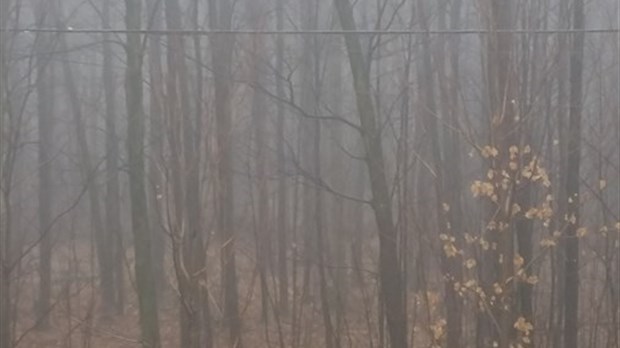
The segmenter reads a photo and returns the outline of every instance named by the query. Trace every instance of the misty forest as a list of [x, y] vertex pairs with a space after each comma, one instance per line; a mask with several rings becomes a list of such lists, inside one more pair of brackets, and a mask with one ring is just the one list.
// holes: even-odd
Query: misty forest
[[620, 2], [614, 0], [0, 0], [0, 347], [291, 348], [439, 348], [620, 348]]

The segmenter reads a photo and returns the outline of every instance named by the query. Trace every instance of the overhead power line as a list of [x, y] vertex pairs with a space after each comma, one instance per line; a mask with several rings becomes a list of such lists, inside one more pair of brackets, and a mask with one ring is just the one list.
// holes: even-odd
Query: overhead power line
[[439, 30], [357, 30], [353, 31], [339, 30], [163, 30], [143, 29], [137, 30], [113, 29], [76, 28], [68, 27], [66, 28], [1, 28], [0, 32], [23, 33], [47, 33], [70, 34], [127, 34], [132, 33], [156, 35], [191, 35], [195, 36], [224, 35], [343, 35], [347, 34], [360, 35], [422, 35], [426, 34], [435, 35], [464, 35], [479, 34], [506, 33], [522, 35], [527, 34], [569, 34], [576, 33], [609, 34], [620, 33], [620, 28], [564, 29], [539, 29], [488, 30], [483, 29]]

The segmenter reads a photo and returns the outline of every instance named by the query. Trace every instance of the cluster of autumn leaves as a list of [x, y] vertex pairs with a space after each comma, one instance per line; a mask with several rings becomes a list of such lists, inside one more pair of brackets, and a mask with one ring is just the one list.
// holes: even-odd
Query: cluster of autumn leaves
[[[487, 199], [505, 212], [500, 217], [493, 213], [485, 228], [489, 233], [506, 231], [516, 217], [539, 221], [544, 228], [549, 228], [554, 214], [553, 204], [554, 199], [551, 193], [551, 182], [547, 172], [528, 144], [521, 148], [514, 145], [508, 148], [508, 161], [502, 161], [500, 151], [496, 147], [488, 146], [478, 148], [480, 155], [492, 163], [484, 180], [474, 180], [470, 187], [472, 197]], [[486, 306], [492, 306], [504, 292], [508, 282], [517, 281], [533, 285], [539, 282], [539, 277], [525, 270], [532, 266], [526, 263], [522, 256], [515, 252], [513, 259], [514, 272], [512, 277], [501, 284], [497, 282], [485, 290], [474, 277], [454, 282], [454, 289], [459, 296], [473, 295], [480, 310], [484, 311]], [[467, 257], [466, 252], [457, 245], [457, 239], [452, 235], [443, 234], [439, 236], [446, 258], [463, 257], [463, 267], [472, 273], [478, 264], [474, 257]], [[510, 192], [521, 187], [521, 185], [540, 185], [546, 194], [542, 201], [529, 207], [522, 207], [510, 196]], [[518, 316], [513, 326], [517, 334], [516, 348], [530, 344], [533, 325], [522, 316]], [[468, 233], [463, 233], [465, 244], [479, 247], [483, 251], [496, 250], [497, 244], [484, 238], [484, 234], [473, 236]], [[557, 245], [559, 240], [563, 235], [562, 228], [542, 238], [539, 242], [541, 253]], [[440, 321], [430, 326], [431, 331], [437, 339], [444, 334], [445, 321]], [[588, 234], [588, 228], [581, 226], [577, 228], [576, 237], [581, 238]], [[563, 218], [565, 225], [578, 223], [574, 215], [567, 215]], [[606, 236], [611, 227], [602, 226], [599, 232]], [[605, 180], [600, 180], [599, 189], [603, 190], [606, 186]], [[620, 234], [620, 221], [612, 227]], [[451, 208], [444, 202], [443, 209], [447, 212]], [[503, 255], [499, 254], [499, 263], [504, 264]], [[567, 202], [572, 203], [570, 196]]]

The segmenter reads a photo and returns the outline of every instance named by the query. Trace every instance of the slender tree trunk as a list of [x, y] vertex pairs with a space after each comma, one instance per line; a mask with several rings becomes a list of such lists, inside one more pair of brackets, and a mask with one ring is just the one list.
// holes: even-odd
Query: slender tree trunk
[[[148, 212], [144, 179], [144, 124], [142, 67], [143, 57], [142, 39], [140, 33], [128, 32], [126, 44], [127, 64], [125, 85], [128, 125], [127, 130], [127, 144], [130, 191], [132, 230], [134, 239], [135, 261], [135, 276], [138, 295], [141, 335], [143, 348], [157, 348], [161, 346], [160, 340], [157, 302], [154, 279], [152, 270], [151, 239], [148, 221]], [[141, 0], [125, 0], [126, 8], [126, 25], [128, 30], [141, 29]]]
[[[202, 347], [211, 343], [210, 321], [208, 317], [208, 305], [205, 294], [206, 288], [202, 287], [200, 280], [204, 278], [205, 256], [201, 216], [200, 181], [200, 154], [197, 140], [201, 131], [196, 124], [196, 118], [192, 116], [189, 92], [187, 67], [184, 56], [185, 46], [183, 37], [168, 36], [168, 105], [170, 123], [178, 126], [172, 129], [171, 145], [178, 155], [173, 161], [174, 170], [178, 179], [173, 180], [177, 215], [177, 221], [184, 221], [178, 227], [173, 245], [181, 299], [181, 333], [181, 346], [190, 348], [195, 347]], [[182, 30], [181, 8], [177, 0], [167, 0], [165, 4], [166, 23], [169, 30]]]
[[[13, 300], [11, 276], [12, 251], [12, 212], [11, 201], [13, 166], [12, 156], [13, 148], [12, 135], [8, 137], [3, 134], [10, 129], [11, 110], [9, 110], [8, 76], [6, 48], [8, 41], [8, 33], [3, 31], [0, 35], [0, 78], [0, 133], [3, 137], [0, 141], [0, 185], [1, 189], [0, 204], [0, 215], [4, 217], [0, 223], [0, 266], [0, 347], [12, 347], [13, 340], [11, 327], [14, 319], [11, 312]], [[2, 1], [0, 5], [0, 29], [8, 28], [10, 1]]]
[[[268, 226], [269, 208], [268, 183], [266, 173], [266, 151], [268, 144], [265, 136], [266, 116], [266, 103], [264, 93], [255, 87], [252, 93], [251, 117], [253, 124], [254, 145], [253, 152], [257, 192], [256, 211], [256, 238], [257, 264], [261, 294], [261, 315], [265, 325], [269, 326], [269, 316], [270, 306], [269, 291], [267, 281], [267, 274], [270, 267], [271, 232]], [[264, 52], [264, 41], [260, 36], [254, 36], [251, 43], [251, 80], [259, 87], [264, 85], [265, 77], [264, 73], [266, 58]], [[263, 10], [264, 2], [256, 0], [249, 5], [250, 26], [255, 30], [265, 30], [265, 14]]]
[[[110, 237], [105, 231], [101, 214], [99, 188], [96, 181], [94, 168], [91, 161], [91, 155], [89, 149], [89, 145], [86, 137], [85, 122], [82, 112], [78, 92], [78, 88], [68, 59], [64, 59], [62, 64], [63, 74], [73, 118], [81, 168], [82, 179], [87, 187], [90, 211], [91, 225], [95, 241], [100, 278], [100, 285], [102, 292], [103, 312], [106, 317], [110, 315], [115, 306], [115, 291], [113, 273]], [[60, 47], [63, 52], [69, 51], [65, 36], [60, 36]]]
[[[301, 145], [300, 150], [300, 164], [304, 172], [302, 191], [303, 202], [302, 217], [302, 223], [304, 254], [302, 296], [304, 302], [313, 297], [312, 267], [316, 266], [318, 253], [323, 251], [316, 250], [317, 221], [319, 213], [316, 209], [317, 192], [315, 186], [315, 182], [318, 178], [318, 164], [315, 160], [314, 152], [315, 148], [314, 141], [318, 137], [320, 124], [318, 120], [301, 117], [298, 124], [299, 140]], [[314, 50], [318, 49], [315, 44], [316, 40], [313, 36], [303, 36], [302, 41], [302, 46], [300, 74], [300, 107], [307, 114], [315, 114], [317, 110], [317, 94], [315, 76], [315, 70], [316, 64]], [[302, 30], [314, 30], [317, 26], [317, 1], [308, 0], [301, 3], [300, 8], [301, 26]]]
[[[579, 346], [578, 339], [579, 327], [578, 323], [579, 305], [579, 240], [577, 236], [577, 230], [581, 221], [579, 208], [581, 199], [579, 193], [580, 176], [581, 136], [582, 99], [584, 40], [584, 32], [574, 33], [572, 39], [570, 61], [570, 101], [568, 131], [567, 166], [565, 170], [566, 176], [566, 190], [568, 198], [567, 213], [569, 222], [566, 229], [565, 260], [565, 274], [564, 285], [565, 289], [564, 308], [565, 317], [564, 322], [564, 344], [566, 348], [575, 348]], [[585, 17], [583, 0], [575, 0], [573, 4], [573, 29], [580, 30], [584, 28]]]
[[[336, 269], [328, 273], [333, 280], [334, 293], [329, 295], [336, 300], [333, 301], [335, 318], [334, 339], [335, 348], [341, 346], [341, 334], [343, 329], [347, 307], [347, 299], [345, 294], [349, 294], [346, 270], [347, 270], [347, 252], [346, 248], [348, 235], [346, 231], [348, 227], [345, 215], [345, 198], [333, 196], [329, 205], [331, 213], [330, 222], [330, 233], [326, 240], [334, 242], [333, 252]], [[328, 47], [330, 51], [328, 58], [328, 77], [327, 82], [330, 87], [329, 91], [331, 107], [335, 115], [341, 118], [343, 114], [342, 91], [342, 61], [341, 38], [337, 37], [331, 40]], [[330, 156], [330, 170], [333, 174], [333, 183], [336, 187], [347, 188], [345, 166], [341, 165], [344, 160], [341, 150], [335, 145], [344, 143], [344, 134], [343, 124], [328, 124], [331, 129]], [[337, 17], [333, 20], [337, 26]]]
[[[166, 282], [164, 264], [166, 252], [164, 233], [162, 226], [162, 200], [165, 190], [163, 176], [158, 164], [164, 160], [164, 123], [163, 119], [164, 107], [164, 85], [163, 76], [161, 38], [161, 34], [150, 34], [148, 38], [148, 60], [150, 85], [149, 94], [149, 133], [147, 142], [150, 153], [148, 160], [148, 175], [150, 188], [147, 192], [149, 211], [149, 225], [151, 229], [153, 271], [158, 299], [163, 299]], [[154, 30], [159, 30], [163, 28], [162, 21], [162, 14], [163, 4], [157, 0], [147, 0], [147, 13], [152, 22], [149, 26]]]
[[[287, 253], [288, 247], [288, 239], [287, 222], [288, 218], [287, 201], [286, 168], [285, 143], [285, 110], [283, 104], [278, 102], [277, 107], [276, 135], [277, 147], [277, 158], [279, 174], [277, 181], [277, 217], [278, 251], [278, 268], [279, 290], [279, 309], [282, 314], [288, 313], [289, 309], [289, 285]], [[278, 35], [276, 39], [276, 71], [282, 73], [284, 65], [284, 44], [282, 35]], [[276, 6], [276, 30], [282, 30], [284, 18], [283, 0], [277, 0]], [[282, 78], [276, 77], [276, 93], [279, 99], [284, 99], [284, 90]]]
[[[559, 35], [558, 40], [558, 67], [556, 72], [557, 76], [557, 128], [559, 164], [557, 168], [556, 178], [558, 182], [557, 191], [557, 217], [555, 222], [558, 227], [563, 226], [566, 222], [563, 217], [567, 215], [568, 210], [567, 205], [568, 197], [565, 170], [568, 162], [567, 149], [568, 136], [566, 119], [567, 109], [567, 91], [566, 80], [568, 64], [568, 56], [560, 52], [567, 52], [570, 46], [566, 35]], [[554, 311], [551, 316], [552, 348], [564, 348], [562, 331], [564, 326], [565, 296], [566, 291], [564, 282], [565, 278], [566, 240], [561, 238], [558, 247], [553, 249], [554, 272], [552, 289], [556, 291], [553, 299]], [[570, 2], [562, 1], [559, 8], [560, 28], [565, 29], [570, 29], [570, 13], [569, 8]]]
[[[397, 235], [392, 216], [392, 203], [387, 181], [381, 139], [381, 127], [377, 126], [377, 119], [370, 86], [370, 81], [361, 45], [357, 36], [350, 34], [345, 34], [345, 40], [352, 72], [358, 113], [361, 125], [366, 158], [366, 163], [370, 179], [372, 194], [372, 205], [378, 227], [379, 239], [379, 275], [382, 300], [385, 307], [390, 340], [392, 348], [402, 348], [407, 347], [407, 320], [405, 307], [402, 302], [404, 289], [396, 240]], [[343, 30], [356, 30], [352, 8], [348, 0], [335, 0], [337, 10]]]
[[[224, 292], [224, 307], [225, 325], [229, 331], [231, 345], [238, 348], [242, 347], [241, 334], [241, 321], [239, 313], [237, 276], [236, 271], [234, 211], [233, 197], [232, 128], [231, 96], [232, 92], [232, 72], [231, 68], [233, 55], [234, 36], [210, 36], [211, 43], [214, 81], [215, 111], [216, 123], [216, 139], [218, 156], [217, 181], [217, 229], [221, 245], [221, 261], [222, 288]], [[209, 0], [209, 20], [211, 28], [221, 30], [231, 30], [233, 10], [232, 2], [225, 0]]]
[[[448, 142], [441, 137], [437, 119], [438, 110], [435, 99], [435, 86], [433, 74], [434, 68], [431, 54], [432, 50], [429, 36], [425, 35], [422, 39], [423, 60], [418, 66], [418, 75], [423, 87], [421, 95], [423, 111], [423, 122], [430, 138], [435, 177], [436, 208], [438, 231], [456, 240], [456, 235], [460, 232], [452, 230], [452, 226], [459, 226], [454, 219], [454, 212], [460, 210], [458, 199], [453, 195], [446, 194], [457, 189], [447, 190], [448, 185], [452, 185], [447, 176], [450, 172], [445, 169], [443, 164], [453, 162], [447, 159], [449, 155], [458, 156], [458, 152], [454, 153], [448, 152], [445, 148], [451, 144], [445, 144], [443, 150], [441, 144]], [[446, 297], [447, 347], [457, 347], [461, 345], [461, 309], [462, 305], [454, 285], [460, 279], [461, 269], [461, 260], [442, 253], [441, 257], [444, 282], [444, 292]], [[430, 29], [427, 20], [428, 15], [423, 6], [425, 0], [419, 0], [418, 5], [418, 18], [424, 30]], [[443, 63], [438, 66], [443, 69]], [[440, 63], [443, 59], [437, 59]], [[455, 149], [451, 146], [450, 151]]]
[[[11, 327], [14, 319], [11, 312], [13, 300], [11, 290], [12, 288], [10, 264], [12, 263], [11, 252], [12, 241], [11, 230], [11, 221], [10, 200], [11, 198], [9, 186], [11, 182], [5, 179], [11, 176], [6, 171], [6, 162], [2, 161], [0, 164], [0, 173], [2, 173], [2, 182], [3, 190], [0, 205], [0, 214], [3, 214], [3, 220], [0, 224], [0, 240], [2, 244], [0, 247], [0, 347], [12, 347], [13, 340]], [[3, 123], [4, 113], [4, 103], [0, 107], [0, 122]], [[0, 142], [0, 154], [4, 154], [5, 148], [4, 142]], [[4, 94], [0, 94], [0, 98], [4, 98]], [[0, 88], [0, 93], [3, 93], [2, 88]], [[5, 67], [0, 64], [0, 68]]]
[[[39, 183], [38, 198], [39, 230], [41, 237], [39, 248], [39, 291], [36, 306], [36, 315], [39, 328], [47, 328], [49, 324], [48, 312], [50, 307], [51, 286], [52, 244], [50, 229], [52, 209], [52, 163], [54, 115], [53, 72], [49, 54], [53, 47], [51, 35], [39, 34], [37, 38], [36, 52], [37, 64], [37, 78], [36, 83], [38, 127], [39, 134], [38, 151], [38, 173]], [[37, 4], [37, 27], [45, 27], [50, 23], [45, 19], [54, 3], [47, 1], [42, 1]]]
[[[463, 245], [463, 229], [459, 226], [464, 226], [463, 211], [461, 204], [461, 190], [463, 182], [461, 160], [461, 148], [460, 139], [456, 131], [460, 128], [458, 119], [459, 103], [458, 99], [459, 81], [459, 57], [460, 39], [456, 35], [449, 42], [449, 73], [447, 80], [448, 85], [445, 89], [447, 109], [447, 125], [444, 129], [443, 138], [445, 157], [445, 179], [444, 188], [449, 207], [449, 221], [457, 245]], [[454, 313], [447, 311], [447, 317], [455, 317], [451, 322], [448, 318], [447, 348], [455, 348], [463, 345], [462, 320], [463, 304], [460, 298], [454, 291], [454, 282], [462, 282], [462, 268], [458, 265], [452, 265], [450, 272], [452, 281], [448, 282], [452, 289], [446, 289], [450, 297], [449, 305]], [[461, 1], [452, 1], [450, 5], [450, 29], [457, 30], [461, 25]]]
[[[516, 103], [515, 78], [512, 51], [512, 35], [504, 30], [512, 29], [512, 2], [508, 0], [492, 1], [487, 5], [488, 27], [492, 31], [487, 38], [486, 61], [486, 75], [488, 99], [489, 125], [489, 146], [498, 151], [497, 157], [489, 156], [490, 169], [494, 174], [491, 181], [495, 191], [491, 201], [487, 203], [489, 222], [500, 227], [496, 229], [487, 227], [484, 238], [491, 244], [497, 245], [497, 248], [485, 251], [486, 276], [484, 280], [486, 294], [496, 293], [496, 300], [489, 307], [485, 319], [488, 330], [485, 335], [489, 342], [497, 342], [500, 348], [508, 348], [515, 337], [514, 325], [516, 318], [513, 311], [515, 282], [510, 280], [514, 277], [514, 266], [512, 261], [515, 255], [514, 238], [514, 230], [511, 219], [511, 208], [514, 201], [515, 175], [509, 176], [507, 185], [502, 185], [503, 173], [516, 173], [509, 168], [509, 147], [519, 144], [515, 109]], [[502, 291], [496, 290], [498, 285]]]
[[[105, 208], [107, 233], [110, 243], [108, 243], [113, 271], [113, 285], [115, 293], [115, 308], [117, 314], [122, 314], [124, 310], [124, 254], [120, 216], [120, 189], [118, 167], [119, 169], [119, 141], [116, 126], [117, 119], [116, 106], [115, 76], [112, 64], [113, 54], [110, 42], [111, 38], [110, 34], [103, 33], [103, 62], [102, 77], [104, 88], [106, 116], [105, 120], [106, 134], [105, 142], [106, 154], [106, 183]], [[110, 29], [110, 8], [109, 1], [104, 1], [102, 12], [103, 28]]]

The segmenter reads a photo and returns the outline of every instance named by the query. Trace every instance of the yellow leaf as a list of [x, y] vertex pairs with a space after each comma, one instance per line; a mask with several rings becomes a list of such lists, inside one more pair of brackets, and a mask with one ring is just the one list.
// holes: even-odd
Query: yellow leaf
[[549, 202], [553, 201], [553, 196], [550, 194], [548, 194], [545, 199], [548, 203]]
[[499, 152], [498, 151], [495, 147], [493, 147], [486, 145], [488, 146], [484, 146], [481, 151], [481, 154], [484, 158], [495, 157], [497, 156]]
[[495, 294], [499, 295], [502, 294], [503, 290], [501, 286], [498, 283], [494, 283], [493, 286]]
[[576, 221], [576, 216], [573, 214], [570, 215], [572, 216], [568, 217], [567, 221], [571, 224], [575, 224], [577, 220]]
[[585, 227], [581, 227], [577, 229], [576, 234], [578, 238], [581, 238], [587, 235], [588, 232], [586, 228]]
[[551, 247], [556, 245], [556, 242], [554, 240], [547, 238], [544, 239], [540, 241], [540, 245], [544, 247]]
[[520, 316], [514, 324], [514, 328], [521, 332], [527, 336], [533, 329], [533, 325], [531, 323], [527, 322], [525, 318]]
[[448, 243], [443, 246], [444, 251], [447, 257], [454, 257], [458, 254], [458, 250], [456, 248], [453, 244]]
[[480, 240], [480, 244], [483, 250], [488, 250], [490, 245], [489, 244], [487, 241], [481, 238]]
[[510, 146], [509, 150], [510, 154], [518, 154], [519, 150], [517, 146], [513, 145], [511, 146]]
[[606, 180], [601, 179], [600, 181], [599, 179], [599, 189], [601, 190], [605, 189], [606, 185], [607, 185]]
[[476, 237], [472, 237], [469, 233], [465, 233], [464, 235], [465, 237], [466, 243], [471, 244], [475, 242], [477, 238]]
[[526, 282], [532, 285], [536, 285], [534, 284], [538, 283], [539, 279], [537, 276], [533, 275], [528, 277], [527, 276]]
[[465, 265], [467, 269], [471, 269], [476, 266], [476, 261], [473, 259], [472, 258], [468, 259], [465, 263]]
[[525, 214], [525, 217], [528, 219], [532, 219], [537, 215], [538, 209], [534, 208], [530, 208]]
[[517, 163], [513, 161], [512, 160], [509, 164], [509, 168], [514, 171], [516, 171], [518, 167]]
[[517, 254], [514, 256], [513, 263], [515, 266], [520, 268], [524, 263], [524, 259], [521, 255]]
[[430, 328], [433, 333], [434, 338], [436, 341], [440, 339], [444, 334], [444, 328], [447, 323], [445, 319], [440, 319], [439, 321], [431, 325], [430, 324]]

